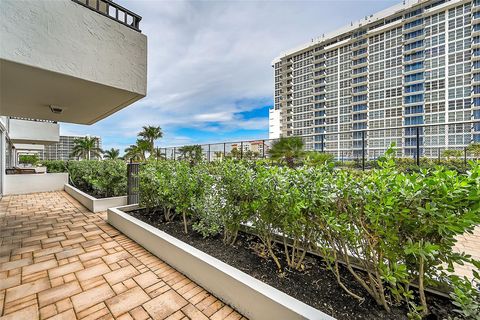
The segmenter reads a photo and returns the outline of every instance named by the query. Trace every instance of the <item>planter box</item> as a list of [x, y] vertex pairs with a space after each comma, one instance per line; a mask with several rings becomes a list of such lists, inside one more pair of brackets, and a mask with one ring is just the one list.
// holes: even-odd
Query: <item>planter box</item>
[[234, 308], [245, 316], [251, 319], [271, 320], [286, 319], [290, 320], [303, 319], [327, 320], [334, 319], [326, 314], [258, 280], [235, 268], [203, 252], [140, 220], [135, 218], [124, 212], [137, 209], [138, 205], [130, 205], [121, 207], [108, 209], [108, 222], [117, 229], [158, 257]]
[[34, 173], [30, 174], [8, 174], [4, 176], [4, 195], [17, 194], [24, 194], [42, 192], [59, 191], [64, 189], [64, 185], [68, 182], [68, 173], [51, 173], [37, 174]]
[[123, 206], [127, 204], [127, 196], [114, 197], [97, 199], [82, 191], [68, 184], [64, 184], [64, 190], [70, 195], [91, 211], [94, 212], [98, 212], [107, 210], [109, 208], [114, 207]]

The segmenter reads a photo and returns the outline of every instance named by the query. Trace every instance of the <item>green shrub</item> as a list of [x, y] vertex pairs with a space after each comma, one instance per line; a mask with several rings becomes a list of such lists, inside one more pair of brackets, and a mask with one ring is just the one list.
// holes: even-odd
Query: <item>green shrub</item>
[[71, 183], [76, 187], [85, 192], [97, 197], [107, 197], [124, 196], [127, 192], [127, 166], [125, 162], [121, 160], [104, 160], [100, 161], [92, 160], [84, 160], [80, 161], [68, 161], [67, 168]]
[[40, 167], [41, 166], [45, 166], [47, 168], [47, 172], [50, 173], [62, 173], [67, 172], [67, 166], [68, 162], [67, 161], [59, 160], [44, 160], [39, 162]]
[[310, 151], [305, 153], [305, 155], [304, 164], [310, 166], [319, 166], [327, 164], [335, 162], [334, 161], [334, 155], [332, 154], [321, 152], [314, 151]]
[[173, 190], [172, 198], [174, 207], [183, 216], [184, 227], [185, 233], [188, 233], [187, 218], [193, 216], [194, 210], [194, 204], [199, 191], [199, 181], [195, 175], [195, 170], [190, 163], [183, 161], [174, 162], [174, 170], [171, 182]]
[[224, 243], [232, 245], [235, 243], [241, 225], [246, 223], [250, 220], [253, 213], [252, 207], [252, 203], [257, 194], [254, 183], [255, 179], [255, 171], [241, 162], [229, 161], [225, 161], [219, 168], [219, 172], [220, 180], [217, 187], [221, 195], [221, 217], [223, 221], [223, 239]]
[[196, 194], [192, 203], [194, 215], [194, 222], [192, 226], [193, 230], [201, 234], [203, 237], [214, 236], [222, 232], [222, 227], [222, 193], [223, 189], [221, 188], [219, 175], [214, 172], [216, 168], [215, 166], [208, 166], [204, 164], [199, 164], [193, 170], [193, 174], [197, 177]]
[[[313, 250], [319, 252], [343, 289], [357, 300], [364, 300], [362, 291], [348, 287], [339, 266], [341, 261], [356, 281], [376, 302], [387, 310], [394, 304], [403, 303], [409, 307], [411, 317], [421, 317], [429, 312], [424, 287], [436, 283], [440, 278], [448, 279], [455, 263], [476, 262], [466, 255], [452, 251], [458, 235], [471, 232], [475, 226], [480, 224], [480, 162], [470, 162], [468, 171], [464, 173], [441, 166], [404, 172], [390, 150], [371, 170], [364, 172], [357, 170], [336, 170], [330, 165], [307, 166], [294, 168], [271, 166], [266, 162], [258, 163], [230, 160], [193, 166], [186, 162], [161, 161], [157, 164], [147, 164], [140, 174], [141, 203], [151, 209], [155, 207], [168, 208], [182, 214], [186, 232], [188, 219], [192, 221], [193, 229], [206, 237], [223, 233], [225, 243], [234, 244], [240, 227], [244, 224], [250, 225], [281, 273], [287, 268], [302, 270], [306, 251]], [[474, 289], [455, 279], [447, 281], [453, 286], [456, 305], [467, 315], [476, 312], [478, 306], [467, 298]], [[285, 267], [275, 247], [278, 239], [282, 240], [286, 263]], [[417, 296], [411, 287], [412, 283], [418, 283]], [[360, 266], [364, 271], [360, 272], [356, 266]]]
[[25, 155], [21, 154], [20, 156], [19, 154], [19, 163], [24, 164], [28, 164], [33, 166], [37, 164], [39, 161], [38, 155], [37, 154], [31, 155]]

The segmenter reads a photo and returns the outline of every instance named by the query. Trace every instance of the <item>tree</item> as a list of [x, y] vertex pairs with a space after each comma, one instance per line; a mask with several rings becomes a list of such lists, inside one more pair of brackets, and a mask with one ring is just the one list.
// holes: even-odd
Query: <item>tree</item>
[[120, 154], [120, 150], [119, 149], [111, 148], [112, 149], [103, 151], [104, 157], [106, 159], [112, 160], [117, 159], [118, 159]]
[[240, 150], [238, 148], [234, 147], [231, 151], [230, 153], [230, 157], [234, 159], [240, 159], [242, 155]]
[[214, 159], [216, 159], [223, 160], [224, 156], [223, 152], [219, 151], [215, 151], [214, 154]]
[[468, 145], [466, 149], [475, 157], [480, 157], [480, 143], [472, 143]]
[[155, 140], [162, 138], [163, 134], [163, 133], [160, 126], [143, 126], [142, 129], [143, 129], [138, 135], [141, 139], [149, 142], [150, 147], [149, 151], [151, 156], [155, 154]]
[[259, 152], [255, 151], [248, 150], [244, 152], [243, 157], [244, 159], [253, 160], [259, 157]]
[[447, 149], [443, 151], [442, 155], [448, 160], [451, 158], [457, 158], [461, 157], [463, 153], [462, 150], [451, 149]]
[[273, 160], [276, 160], [280, 162], [286, 162], [287, 166], [291, 168], [295, 167], [295, 162], [300, 159], [304, 156], [304, 145], [303, 141], [301, 137], [283, 137], [278, 140], [274, 142], [268, 152]]
[[157, 160], [165, 159], [166, 158], [166, 154], [167, 153], [163, 154], [161, 148], [160, 149], [159, 147], [154, 149], [154, 153], [150, 156], [152, 156]]
[[323, 153], [325, 152], [312, 151], [310, 151], [305, 153], [305, 158], [304, 163], [305, 165], [314, 166], [319, 166], [324, 165], [330, 163], [334, 161], [334, 157], [333, 154]]
[[144, 160], [144, 155], [141, 149], [135, 144], [136, 145], [131, 145], [125, 149], [125, 154], [124, 158], [127, 160], [142, 161]]
[[30, 155], [22, 154], [20, 155], [19, 156], [19, 163], [24, 164], [28, 164], [33, 166], [37, 164], [39, 161], [38, 155], [36, 154]]
[[186, 160], [189, 161], [192, 166], [202, 161], [202, 149], [200, 145], [192, 145], [190, 146], [184, 146], [179, 148], [178, 150], [181, 154], [180, 157], [182, 160]]
[[141, 139], [137, 139], [136, 144], [139, 150], [142, 154], [142, 158], [145, 160], [147, 158], [146, 153], [149, 152], [151, 156], [154, 152], [152, 148], [152, 143], [151, 145], [150, 141]]
[[88, 136], [81, 138], [74, 140], [74, 146], [72, 151], [71, 156], [76, 157], [82, 158], [88, 160], [89, 160], [93, 157], [96, 158], [100, 158], [102, 151], [98, 146], [98, 138], [94, 137], [89, 137]]

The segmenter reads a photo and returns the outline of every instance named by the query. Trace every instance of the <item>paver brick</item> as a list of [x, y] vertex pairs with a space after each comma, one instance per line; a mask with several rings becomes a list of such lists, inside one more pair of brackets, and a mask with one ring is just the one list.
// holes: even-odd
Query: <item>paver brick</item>
[[47, 289], [50, 288], [50, 283], [48, 278], [40, 278], [40, 279], [30, 282], [14, 287], [10, 288], [6, 290], [6, 296], [5, 301], [6, 303], [14, 301], [32, 294], [34, 294]]
[[19, 268], [25, 266], [26, 266], [32, 263], [32, 259], [30, 258], [23, 258], [25, 259], [21, 259], [13, 261], [5, 262], [0, 265], [0, 272], [3, 271], [7, 271], [13, 269]]
[[113, 297], [109, 299], [105, 302], [111, 312], [114, 316], [118, 316], [135, 308], [150, 300], [150, 297], [138, 286], [131, 289]]
[[129, 265], [129, 266], [104, 274], [104, 276], [107, 281], [111, 286], [118, 283], [131, 278], [139, 274], [139, 273], [133, 266]]
[[103, 285], [93, 288], [78, 294], [71, 297], [72, 302], [76, 311], [81, 311], [98, 303], [104, 301], [109, 298], [115, 295], [115, 294], [108, 284], [103, 284]]
[[160, 281], [160, 278], [151, 271], [148, 271], [132, 278], [143, 288], [145, 288], [154, 284]]
[[54, 259], [51, 259], [46, 261], [40, 262], [23, 267], [22, 272], [24, 276], [53, 268], [57, 266], [58, 262]]
[[167, 317], [183, 307], [189, 303], [177, 293], [173, 290], [170, 290], [157, 297], [145, 303], [143, 306], [153, 319], [163, 319]]
[[75, 273], [79, 281], [84, 281], [107, 273], [111, 271], [109, 267], [105, 264], [101, 263], [77, 272]]
[[241, 315], [232, 310], [182, 274], [159, 259], [106, 223], [106, 212], [91, 213], [65, 192], [51, 192], [13, 196], [6, 196], [0, 199], [0, 214], [3, 220], [0, 229], [0, 319], [85, 319], [133, 319], [137, 320], [154, 319], [208, 319], [202, 311], [212, 313], [212, 317], [219, 318], [231, 311], [227, 318], [238, 320]]
[[70, 263], [62, 265], [63, 266], [58, 267], [48, 270], [49, 277], [52, 279], [55, 278], [78, 271], [83, 269], [83, 265], [79, 262], [78, 261], [76, 262]]
[[17, 311], [13, 313], [8, 314], [1, 318], [1, 320], [25, 320], [38, 319], [39, 317], [39, 313], [38, 308], [35, 304], [26, 308]]
[[82, 290], [78, 282], [74, 281], [76, 282], [71, 282], [51, 288], [38, 293], [38, 298], [40, 307], [42, 307], [56, 302], [76, 294], [82, 292]]

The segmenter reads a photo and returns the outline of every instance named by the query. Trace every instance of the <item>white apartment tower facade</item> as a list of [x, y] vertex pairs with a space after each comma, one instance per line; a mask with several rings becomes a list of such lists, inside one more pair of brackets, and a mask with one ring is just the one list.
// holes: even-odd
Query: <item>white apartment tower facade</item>
[[[78, 158], [72, 156], [73, 149], [75, 145], [75, 140], [83, 138], [86, 136], [74, 136], [70, 135], [68, 136], [59, 136], [59, 142], [54, 144], [45, 145], [43, 151], [40, 152], [40, 160], [78, 160]], [[101, 137], [97, 136], [87, 136], [91, 138], [96, 138], [95, 143], [95, 147], [102, 149], [102, 142]]]
[[480, 142], [480, 123], [471, 123], [480, 120], [480, 0], [418, 0], [404, 2], [316, 40], [306, 45], [283, 54], [273, 61], [275, 83], [274, 110], [280, 113], [280, 119], [270, 125], [279, 125], [281, 136], [307, 136], [305, 140], [307, 149], [322, 150], [343, 157], [356, 157], [365, 151], [367, 156], [374, 157], [382, 153], [394, 142], [398, 148], [398, 154], [402, 156], [416, 155], [417, 133], [421, 155], [435, 157], [441, 149], [459, 149], [474, 141]]

